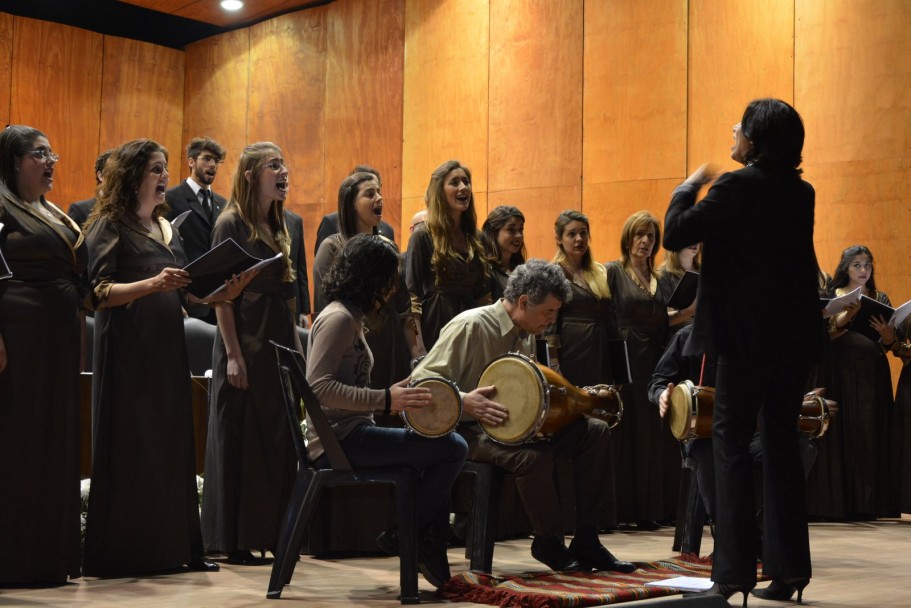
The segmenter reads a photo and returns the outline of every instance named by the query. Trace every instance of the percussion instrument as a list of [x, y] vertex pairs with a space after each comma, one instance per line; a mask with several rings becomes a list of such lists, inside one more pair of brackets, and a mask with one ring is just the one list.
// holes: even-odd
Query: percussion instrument
[[504, 445], [517, 445], [554, 433], [570, 423], [583, 417], [595, 417], [604, 420], [613, 428], [620, 422], [623, 412], [623, 404], [618, 391], [614, 386], [601, 385], [580, 389], [571, 385], [568, 381], [552, 369], [537, 363], [520, 353], [509, 353], [492, 360], [483, 371], [478, 382], [478, 386], [496, 386], [496, 394], [491, 398], [508, 409], [507, 421], [494, 425], [479, 421], [482, 428], [491, 439]]
[[411, 382], [408, 386], [427, 388], [431, 390], [431, 404], [425, 407], [402, 411], [400, 415], [406, 426], [419, 435], [431, 438], [442, 436], [452, 431], [459, 422], [462, 412], [462, 402], [460, 393], [456, 384], [445, 378], [431, 376]]
[[[711, 438], [715, 392], [714, 388], [698, 386], [687, 379], [675, 386], [671, 394], [667, 416], [671, 432], [679, 440], [683, 441], [696, 438]], [[805, 395], [798, 421], [798, 429], [814, 439], [818, 439], [824, 435], [837, 409], [835, 402], [823, 398], [824, 389], [817, 388]]]

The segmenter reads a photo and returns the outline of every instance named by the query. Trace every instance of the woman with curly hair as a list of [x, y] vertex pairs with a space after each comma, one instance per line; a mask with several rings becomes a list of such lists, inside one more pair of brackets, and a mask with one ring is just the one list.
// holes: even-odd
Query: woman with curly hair
[[[97, 203], [86, 224], [92, 297], [95, 308], [93, 375], [93, 469], [86, 530], [84, 566], [86, 575], [117, 576], [166, 570], [185, 564], [196, 570], [217, 571], [218, 566], [204, 560], [197, 499], [190, 376], [182, 312], [187, 301], [180, 290], [191, 282], [183, 268], [187, 263], [181, 239], [164, 217], [168, 178], [166, 149], [152, 140], [142, 139], [125, 143], [114, 151], [104, 168], [104, 188], [99, 190]], [[210, 303], [236, 297], [250, 279], [234, 279]]]
[[[374, 388], [383, 388], [408, 376], [410, 372], [409, 361], [427, 353], [419, 339], [416, 323], [412, 314], [408, 292], [400, 274], [395, 289], [382, 307], [365, 311], [366, 339], [371, 351], [385, 354], [374, 362], [369, 387]], [[329, 268], [340, 253], [346, 241], [358, 234], [376, 234], [381, 220], [384, 203], [379, 180], [376, 175], [365, 172], [356, 172], [345, 178], [341, 183], [338, 194], [339, 233], [328, 237], [320, 244], [313, 264], [314, 310], [317, 315], [327, 306], [328, 300], [322, 288], [323, 281]]]
[[624, 224], [620, 240], [621, 259], [606, 264], [609, 288], [614, 300], [620, 333], [627, 343], [633, 383], [623, 387], [624, 412], [623, 423], [614, 431], [615, 469], [629, 473], [617, 478], [617, 508], [620, 521], [635, 522], [640, 529], [654, 529], [660, 521], [672, 521], [676, 512], [680, 464], [680, 454], [677, 442], [663, 424], [657, 410], [648, 399], [648, 383], [667, 340], [668, 316], [665, 297], [659, 288], [655, 261], [661, 233], [658, 221], [649, 211], [640, 211], [631, 215]]
[[494, 208], [489, 214], [482, 227], [482, 241], [488, 258], [491, 295], [493, 301], [499, 300], [502, 296], [512, 270], [517, 266], [525, 262], [527, 255], [524, 239], [524, 229], [525, 219], [523, 214], [517, 207], [502, 205]]
[[[458, 433], [430, 439], [405, 429], [377, 427], [374, 422], [374, 411], [397, 412], [424, 407], [430, 404], [430, 390], [422, 387], [408, 388], [408, 378], [387, 388], [368, 388], [374, 357], [364, 337], [364, 317], [369, 312], [381, 308], [394, 288], [398, 273], [398, 250], [392, 242], [377, 235], [358, 234], [347, 241], [324, 278], [323, 289], [329, 302], [313, 324], [309, 337], [307, 378], [353, 466], [408, 466], [420, 472], [416, 493], [417, 519], [419, 533], [418, 560], [420, 571], [433, 586], [439, 587], [450, 578], [446, 550], [448, 536], [449, 498], [451, 487], [467, 455], [467, 443]], [[311, 424], [308, 428], [308, 454], [317, 466], [326, 466], [328, 460]], [[398, 544], [395, 530], [389, 530], [380, 535], [377, 542], [386, 553], [397, 554]]]
[[240, 157], [229, 202], [216, 221], [212, 237], [213, 246], [231, 238], [251, 255], [263, 259], [282, 254], [279, 260], [264, 267], [238, 299], [215, 305], [218, 327], [214, 349], [202, 514], [202, 526], [207, 551], [227, 553], [229, 563], [250, 564], [257, 562], [250, 550], [273, 549], [279, 534], [281, 519], [296, 473], [296, 459], [269, 341], [302, 351], [293, 313], [284, 297], [286, 284], [295, 280], [290, 260], [290, 237], [284, 222], [283, 203], [288, 193], [289, 173], [279, 147], [264, 141], [246, 146]]
[[412, 311], [419, 323], [424, 346], [429, 351], [436, 341], [443, 326], [454, 317], [465, 310], [490, 303], [490, 291], [480, 233], [477, 229], [477, 219], [469, 169], [456, 160], [450, 160], [439, 166], [432, 174], [425, 197], [428, 213], [425, 224], [413, 233], [409, 242], [409, 254], [406, 269], [406, 280], [411, 297]]
[[52, 189], [57, 159], [45, 134], [31, 127], [15, 124], [0, 131], [0, 246], [13, 277], [0, 280], [0, 474], [5, 495], [0, 502], [0, 534], [4, 548], [0, 553], [0, 585], [39, 583], [61, 584], [80, 575], [79, 503], [80, 431], [79, 411], [80, 305], [83, 298], [82, 279], [88, 257], [83, 237], [77, 225], [45, 197]]

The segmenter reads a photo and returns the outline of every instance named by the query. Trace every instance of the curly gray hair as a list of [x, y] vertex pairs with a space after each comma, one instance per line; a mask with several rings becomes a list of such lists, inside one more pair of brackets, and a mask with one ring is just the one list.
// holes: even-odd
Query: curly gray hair
[[563, 302], [568, 302], [572, 296], [571, 284], [567, 279], [562, 269], [557, 264], [549, 263], [542, 259], [535, 258], [516, 267], [511, 274], [504, 292], [504, 298], [513, 303], [517, 301], [521, 295], [527, 295], [531, 304], [540, 304], [548, 295], [552, 295]]

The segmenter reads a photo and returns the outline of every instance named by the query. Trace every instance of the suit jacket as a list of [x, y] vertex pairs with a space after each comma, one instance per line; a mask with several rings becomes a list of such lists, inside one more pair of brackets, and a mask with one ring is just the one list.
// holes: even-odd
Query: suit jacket
[[696, 204], [697, 187], [686, 183], [675, 189], [665, 220], [664, 248], [676, 251], [698, 242], [704, 243], [693, 334], [686, 347], [686, 355], [716, 354], [754, 360], [774, 359], [783, 363], [811, 365], [821, 359], [824, 337], [817, 288], [818, 267], [813, 242], [815, 190], [795, 172], [774, 171], [755, 166], [750, 166], [720, 176], [702, 201]]
[[[328, 237], [339, 232], [338, 213], [337, 212], [324, 215], [318, 228], [316, 243], [314, 251], [314, 256], [318, 252], [320, 244]], [[394, 230], [391, 225], [381, 220], [378, 228], [379, 234], [393, 241], [394, 241]]]
[[68, 216], [72, 219], [82, 228], [86, 220], [90, 214], [95, 204], [96, 200], [95, 198], [85, 200], [71, 203], [67, 210]]
[[297, 214], [286, 209], [284, 209], [284, 218], [291, 240], [290, 258], [292, 267], [296, 271], [297, 277], [295, 282], [289, 284], [291, 292], [287, 296], [296, 298], [295, 322], [298, 323], [300, 314], [309, 314], [311, 310], [308, 281], [308, 273], [304, 245], [303, 219]]

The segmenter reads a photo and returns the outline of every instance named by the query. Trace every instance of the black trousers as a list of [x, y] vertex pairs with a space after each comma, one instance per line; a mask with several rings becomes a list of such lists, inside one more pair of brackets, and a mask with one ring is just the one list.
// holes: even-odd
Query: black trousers
[[763, 573], [774, 578], [803, 578], [811, 575], [804, 474], [798, 447], [799, 434], [796, 425], [810, 369], [809, 365], [789, 365], [774, 361], [743, 360], [720, 355], [717, 367], [713, 430], [714, 459], [716, 478], [716, 534], [712, 580], [718, 583], [752, 586], [756, 580], [757, 538], [752, 456], [749, 449], [758, 416], [763, 460]]

